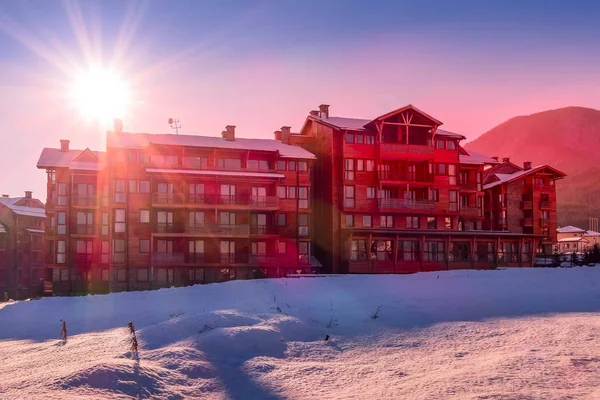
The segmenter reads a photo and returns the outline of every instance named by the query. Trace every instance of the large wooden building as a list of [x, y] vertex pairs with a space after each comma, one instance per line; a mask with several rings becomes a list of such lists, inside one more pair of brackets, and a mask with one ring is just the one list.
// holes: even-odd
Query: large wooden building
[[[490, 268], [497, 266], [531, 266], [540, 243], [550, 237], [545, 228], [555, 226], [554, 190], [553, 181], [565, 175], [546, 166], [537, 167], [530, 172], [510, 168], [494, 159], [465, 150], [460, 144], [465, 136], [439, 129], [442, 122], [410, 105], [371, 119], [362, 119], [330, 116], [329, 105], [320, 105], [319, 110], [311, 111], [299, 133], [306, 138], [303, 145], [316, 155], [313, 186], [313, 212], [316, 221], [323, 221], [321, 228], [314, 231], [315, 253], [327, 271], [339, 273], [404, 273], [447, 269]], [[506, 203], [497, 211], [484, 208], [496, 194], [511, 190], [515, 181], [528, 183], [519, 196], [519, 203], [509, 203], [510, 212], [506, 213]], [[521, 202], [530, 199], [539, 202], [535, 209], [523, 208]], [[544, 206], [538, 220], [533, 216], [543, 201]], [[498, 212], [506, 219], [496, 225]], [[530, 230], [530, 217], [538, 226]], [[512, 212], [512, 207], [517, 207], [524, 212]], [[513, 178], [507, 179], [503, 174], [513, 174]]]
[[312, 254], [311, 233], [311, 172], [315, 156], [303, 148], [291, 144], [295, 139], [287, 126], [277, 132], [280, 140], [235, 138], [235, 126], [227, 126], [221, 137], [192, 136], [188, 135], [123, 133], [119, 122], [107, 135], [107, 151], [71, 150], [68, 141], [61, 141], [61, 149], [43, 149], [37, 167], [47, 171], [47, 267], [51, 269], [55, 294], [138, 290], [240, 279], [284, 276], [291, 273], [317, 272], [319, 266]]
[[10, 299], [21, 299], [41, 295], [43, 290], [43, 284], [47, 279], [44, 257], [44, 237], [45, 221], [44, 204], [39, 200], [32, 197], [32, 192], [26, 191], [24, 197], [11, 197], [3, 194], [0, 198], [0, 296], [4, 297], [4, 292]]

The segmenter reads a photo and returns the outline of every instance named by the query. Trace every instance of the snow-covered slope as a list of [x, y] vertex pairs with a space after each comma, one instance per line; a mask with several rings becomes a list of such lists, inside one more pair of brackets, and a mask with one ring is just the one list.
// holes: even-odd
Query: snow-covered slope
[[[0, 398], [151, 398], [329, 399], [406, 398], [600, 398], [600, 268], [576, 268], [572, 269], [527, 269], [492, 271], [458, 271], [397, 276], [353, 276], [246, 281], [154, 291], [71, 298], [49, 298], [0, 306]], [[140, 342], [139, 361], [129, 353], [129, 336], [126, 326], [133, 320]], [[59, 340], [60, 318], [68, 322], [69, 338], [65, 344]]]

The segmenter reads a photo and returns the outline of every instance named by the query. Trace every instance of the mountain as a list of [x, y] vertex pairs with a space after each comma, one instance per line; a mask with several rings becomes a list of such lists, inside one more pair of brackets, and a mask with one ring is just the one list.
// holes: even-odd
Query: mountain
[[568, 107], [524, 116], [514, 117], [485, 133], [464, 147], [491, 156], [510, 157], [511, 161], [518, 164], [524, 161], [532, 161], [533, 165], [548, 164], [566, 173], [567, 177], [557, 183], [557, 196], [558, 226], [575, 225], [587, 229], [589, 216], [600, 216], [600, 163], [598, 159], [600, 152], [600, 110], [581, 107]]

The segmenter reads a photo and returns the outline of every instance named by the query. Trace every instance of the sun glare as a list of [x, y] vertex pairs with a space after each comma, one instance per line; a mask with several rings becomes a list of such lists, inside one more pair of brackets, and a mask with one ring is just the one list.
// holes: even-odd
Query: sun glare
[[90, 69], [92, 70], [82, 71], [77, 75], [72, 88], [71, 95], [76, 107], [83, 118], [91, 122], [96, 122], [104, 125], [111, 123], [114, 118], [123, 118], [130, 104], [130, 88], [122, 78], [113, 71], [101, 69]]

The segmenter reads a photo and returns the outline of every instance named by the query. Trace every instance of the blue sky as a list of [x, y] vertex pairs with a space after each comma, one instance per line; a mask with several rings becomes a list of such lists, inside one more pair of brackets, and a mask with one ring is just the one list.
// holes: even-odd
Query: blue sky
[[103, 128], [81, 120], [64, 94], [76, 70], [91, 64], [116, 67], [133, 85], [134, 103], [124, 122], [128, 131], [167, 132], [166, 119], [171, 115], [181, 118], [184, 134], [218, 135], [226, 124], [238, 125], [239, 136], [268, 137], [283, 124], [298, 130], [308, 111], [322, 103], [330, 104], [333, 115], [372, 117], [410, 102], [443, 121], [446, 129], [460, 132], [472, 139], [510, 117], [574, 104], [600, 109], [600, 23], [600, 3], [579, 1], [345, 1], [93, 1], [75, 2], [6, 0], [0, 3], [0, 106], [3, 110], [0, 131], [11, 145], [0, 148], [0, 171], [8, 171], [18, 163], [20, 174], [0, 175], [0, 191], [17, 195], [28, 188], [43, 196], [45, 174], [34, 167], [42, 146], [58, 146], [58, 139], [70, 139], [75, 148], [104, 149]]

